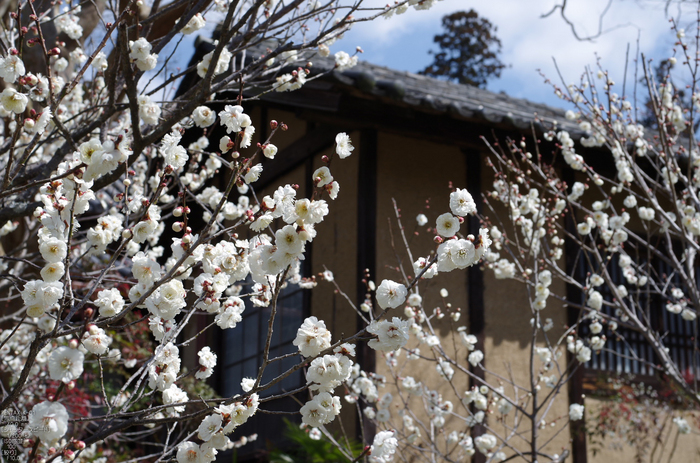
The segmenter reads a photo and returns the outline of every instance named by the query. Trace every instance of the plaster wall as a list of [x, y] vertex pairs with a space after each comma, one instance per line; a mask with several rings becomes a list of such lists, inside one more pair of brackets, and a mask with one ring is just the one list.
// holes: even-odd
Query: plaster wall
[[[380, 132], [378, 138], [377, 183], [377, 233], [376, 274], [372, 278], [378, 286], [384, 278], [403, 283], [402, 269], [412, 280], [414, 276], [412, 261], [420, 257], [427, 257], [436, 247], [430, 228], [434, 227], [436, 218], [449, 210], [450, 181], [457, 187], [466, 188], [466, 158], [458, 147], [438, 144], [416, 138], [408, 138]], [[467, 276], [464, 270], [437, 275], [434, 279], [421, 282], [418, 288], [426, 312], [430, 315], [438, 308], [443, 312], [460, 311], [460, 320], [456, 322], [448, 315], [441, 319], [433, 318], [430, 323], [435, 335], [440, 337], [442, 346], [450, 356], [465, 365], [467, 352], [453, 333], [467, 322]], [[397, 357], [394, 374], [401, 377], [411, 376], [442, 395], [444, 401], [452, 401], [455, 413], [465, 416], [465, 409], [455, 396], [453, 386], [461, 394], [468, 389], [469, 381], [467, 375], [459, 371], [455, 373], [451, 385], [440, 377], [436, 369], [437, 362], [419, 360], [406, 363], [405, 353]], [[394, 396], [390, 428], [402, 429], [397, 407], [400, 403], [390, 369], [384, 356], [378, 351], [376, 368], [377, 373], [386, 377], [389, 384], [380, 392], [380, 397], [390, 391]], [[426, 426], [420, 430], [424, 439], [430, 434], [430, 423], [421, 398], [411, 396], [409, 404], [417, 419]], [[463, 421], [447, 414], [446, 429], [469, 432]], [[412, 254], [410, 258], [402, 239], [392, 199], [396, 200], [405, 234]], [[412, 340], [407, 347], [420, 349], [421, 355], [435, 359], [427, 344], [419, 344]], [[427, 215], [428, 223], [422, 227], [417, 226], [416, 216], [421, 213]], [[403, 306], [389, 312], [388, 317], [397, 316], [404, 318]], [[448, 290], [449, 296], [443, 299], [439, 294], [442, 287]]]

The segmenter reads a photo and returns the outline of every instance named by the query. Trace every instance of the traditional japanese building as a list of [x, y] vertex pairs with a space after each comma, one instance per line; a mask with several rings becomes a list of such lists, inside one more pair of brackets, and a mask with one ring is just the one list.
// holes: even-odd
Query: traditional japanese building
[[[494, 176], [487, 164], [487, 147], [482, 137], [491, 141], [537, 137], [554, 124], [576, 131], [577, 127], [566, 120], [562, 110], [480, 89], [362, 62], [347, 71], [336, 71], [332, 59], [312, 58], [311, 76], [319, 76], [293, 92], [267, 94], [243, 104], [258, 131], [253, 143], [267, 139], [270, 119], [285, 123], [290, 130], [277, 133], [272, 141], [280, 148], [274, 161], [264, 160], [264, 173], [253, 186], [259, 198], [286, 183], [299, 184], [299, 196], [309, 197], [313, 192], [312, 173], [323, 164], [322, 157], [333, 153], [336, 134], [346, 131], [356, 149], [348, 159], [332, 161], [331, 172], [341, 187], [325, 221], [318, 226], [318, 236], [307, 249], [304, 271], [308, 277], [331, 269], [338, 287], [358, 306], [366, 297], [365, 274], [378, 283], [385, 278], [400, 280], [397, 258], [411, 268], [399, 238], [394, 199], [407, 234], [413, 235], [418, 214], [425, 213], [431, 226], [439, 214], [446, 212], [451, 187], [467, 188], [476, 199], [491, 185]], [[425, 305], [435, 308], [442, 303], [436, 295], [440, 287], [448, 288], [452, 308], [461, 307], [462, 321], [478, 339], [478, 348], [485, 352], [485, 365], [490, 369], [526, 382], [532, 317], [524, 288], [515, 282], [494, 279], [493, 273], [473, 266], [466, 271], [454, 271], [427, 282]], [[273, 355], [296, 351], [291, 344], [303, 319], [312, 314], [325, 321], [335, 340], [364, 328], [362, 321], [332, 284], [321, 282], [313, 291], [290, 287], [282, 296], [272, 344]], [[240, 378], [257, 374], [270, 309], [250, 309], [239, 326], [218, 335], [219, 359], [214, 385], [226, 397], [239, 392]], [[592, 398], [600, 378], [610, 374], [632, 373], [645, 377], [636, 365], [596, 356], [569, 384], [549, 416], [567, 416], [569, 403], [584, 403], [594, 407], [599, 399]], [[631, 455], [606, 449], [594, 454], [583, 433], [581, 424], [552, 437], [547, 449], [553, 454], [571, 453], [565, 460], [577, 463], [600, 462]], [[259, 433], [259, 449], [265, 449], [265, 440], [277, 439], [283, 430], [282, 416], [259, 414], [241, 433]], [[386, 373], [384, 357], [360, 342], [357, 359], [366, 370]], [[700, 446], [691, 436], [683, 436], [675, 455], [678, 461], [692, 461]], [[561, 328], [577, 315], [553, 303], [545, 315]], [[300, 370], [268, 393], [277, 394], [303, 386], [304, 378]], [[425, 234], [410, 243], [415, 255], [426, 256], [435, 245]], [[347, 433], [357, 434], [357, 413], [341, 413]], [[288, 397], [270, 408], [280, 411], [298, 409], [299, 405]], [[273, 366], [270, 377], [299, 361], [296, 357]], [[210, 50], [213, 44], [201, 40], [193, 63]], [[478, 234], [479, 222], [473, 217], [467, 220], [469, 233]], [[444, 335], [450, 325], [449, 316], [435, 327]], [[433, 368], [421, 380], [436, 386]], [[472, 386], [465, 377], [459, 386], [466, 390]], [[223, 109], [224, 102], [211, 105], [216, 111]], [[212, 133], [212, 144], [223, 134]], [[481, 368], [471, 368], [476, 375], [483, 375]], [[481, 461], [478, 452], [472, 461]]]

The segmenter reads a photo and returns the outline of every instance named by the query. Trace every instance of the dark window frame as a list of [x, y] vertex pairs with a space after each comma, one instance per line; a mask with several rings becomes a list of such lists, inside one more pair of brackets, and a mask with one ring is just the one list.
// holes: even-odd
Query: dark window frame
[[[590, 361], [583, 366], [585, 377], [592, 379], [604, 374], [627, 375], [650, 379], [659, 377], [659, 371], [650, 365], [646, 365], [645, 361], [658, 366], [659, 360], [640, 332], [620, 326], [614, 332], [605, 325], [601, 335], [606, 335], [606, 346], [600, 353], [593, 352]], [[680, 369], [690, 374], [693, 351], [693, 322], [684, 320], [677, 314], [670, 313], [666, 308], [666, 300], [659, 295], [652, 294], [648, 303], [648, 312], [652, 328], [665, 336], [664, 345], [671, 349], [671, 356]], [[584, 282], [588, 273], [602, 273], [596, 269], [590, 267], [589, 259], [579, 253], [576, 263], [575, 277], [577, 281]], [[607, 270], [614, 284], [626, 284], [616, 257], [609, 261]], [[657, 259], [652, 259], [652, 274], [661, 276], [670, 274], [668, 265]], [[612, 293], [607, 284], [597, 288], [606, 302], [612, 302]], [[614, 307], [604, 304], [599, 312], [614, 316]], [[580, 331], [583, 336], [590, 335], [589, 324], [582, 325]], [[578, 290], [578, 299], [582, 304], [585, 295]], [[646, 304], [647, 300], [642, 295], [640, 302]], [[700, 286], [700, 272], [698, 272], [698, 283]], [[695, 370], [700, 371], [700, 362]], [[634, 359], [634, 355], [642, 360]]]

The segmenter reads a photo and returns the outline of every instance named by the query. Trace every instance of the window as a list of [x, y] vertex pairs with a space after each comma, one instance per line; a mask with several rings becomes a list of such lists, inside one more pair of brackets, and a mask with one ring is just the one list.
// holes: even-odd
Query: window
[[[222, 357], [221, 394], [227, 397], [241, 393], [240, 379], [247, 377], [255, 378], [261, 365], [271, 310], [271, 307], [255, 307], [246, 298], [246, 309], [243, 314], [243, 319], [235, 328], [224, 331], [222, 338]], [[297, 330], [305, 318], [304, 310], [306, 294], [304, 290], [291, 285], [282, 290], [278, 301], [277, 314], [274, 322], [270, 350], [270, 359], [298, 350], [292, 343], [296, 335]], [[270, 364], [266, 369], [262, 382], [267, 383], [300, 361], [298, 357], [291, 357]], [[303, 384], [303, 375], [301, 369], [266, 391], [267, 395], [277, 394], [285, 390], [291, 390]]]
[[[605, 347], [600, 353], [593, 353], [591, 360], [585, 365], [588, 370], [621, 374], [646, 375], [655, 376], [657, 371], [646, 363], [659, 364], [658, 360], [651, 347], [640, 333], [631, 329], [620, 327], [614, 332], [606, 327], [603, 332], [607, 338]], [[694, 322], [687, 321], [665, 309], [666, 300], [656, 293], [647, 295], [646, 291], [640, 291], [638, 306], [646, 307], [648, 299], [650, 325], [664, 336], [664, 345], [669, 348], [673, 361], [678, 365], [680, 370], [688, 375], [692, 375], [693, 351], [695, 347], [693, 330]], [[585, 256], [581, 255], [577, 263], [577, 279], [582, 282], [588, 273], [600, 273], [600, 269], [592, 268]], [[614, 283], [622, 285], [625, 281], [617, 258], [613, 258], [608, 264], [607, 269]], [[651, 261], [657, 275], [668, 275], [672, 273], [666, 263], [658, 261]], [[606, 301], [613, 301], [612, 291], [605, 285], [595, 288], [601, 293]], [[614, 316], [614, 308], [604, 305], [600, 312]], [[587, 325], [580, 330], [584, 336], [589, 334]], [[582, 293], [579, 300], [583, 301]]]
[[[221, 367], [219, 392], [226, 398], [243, 392], [239, 381], [245, 377], [256, 378], [262, 361], [271, 307], [256, 307], [245, 297], [246, 305], [242, 321], [233, 329], [224, 330], [222, 334], [219, 360]], [[289, 285], [281, 291], [278, 301], [270, 348], [270, 359], [299, 351], [292, 343], [299, 327], [305, 319], [309, 293], [295, 285]], [[245, 446], [238, 451], [238, 456], [249, 454], [257, 450], [267, 448], [267, 441], [271, 440], [278, 446], [285, 427], [283, 417], [295, 421], [295, 415], [266, 414], [259, 412], [235, 432], [234, 439], [258, 433], [258, 440]], [[262, 397], [278, 394], [295, 389], [305, 384], [304, 371], [300, 369], [264, 392]], [[267, 383], [300, 362], [300, 356], [293, 356], [268, 364], [262, 379], [263, 384]], [[298, 411], [299, 407], [292, 397], [287, 397], [270, 403], [275, 411]]]

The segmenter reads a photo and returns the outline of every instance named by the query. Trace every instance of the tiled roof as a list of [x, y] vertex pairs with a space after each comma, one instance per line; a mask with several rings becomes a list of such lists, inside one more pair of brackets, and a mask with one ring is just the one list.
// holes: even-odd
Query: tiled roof
[[[335, 70], [335, 60], [331, 57], [324, 58], [318, 55], [308, 56], [312, 62], [311, 75], [326, 73], [321, 79], [350, 87], [366, 95], [432, 112], [446, 113], [458, 118], [482, 120], [491, 124], [502, 124], [520, 129], [527, 129], [534, 123], [536, 127], [542, 129], [539, 121], [544, 121], [547, 130], [556, 122], [562, 128], [568, 130], [576, 139], [583, 134], [577, 125], [566, 119], [564, 110], [546, 105], [471, 86], [446, 81], [405, 71], [400, 71], [362, 61], [349, 70], [341, 71]], [[290, 94], [281, 94], [273, 92], [262, 98], [269, 100], [284, 100], [299, 103], [298, 98]], [[210, 40], [200, 36], [198, 40], [198, 47], [203, 46], [206, 50], [200, 51], [202, 55], [214, 47]], [[304, 88], [312, 91], [319, 86], [310, 81]], [[252, 53], [251, 56], [264, 54], [261, 48], [260, 53]], [[296, 66], [286, 69], [287, 73]]]
[[548, 128], [554, 120], [561, 127], [577, 131], [577, 127], [565, 118], [564, 110], [518, 98], [467, 85], [463, 85], [405, 71], [400, 71], [361, 61], [352, 69], [341, 72], [333, 70], [334, 61], [328, 58], [313, 57], [312, 74], [330, 71], [329, 78], [342, 84], [354, 87], [365, 93], [381, 98], [388, 98], [412, 106], [422, 107], [429, 111], [445, 112], [455, 116], [470, 119], [482, 119], [495, 124], [501, 123], [525, 129], [538, 120], [545, 121]]

